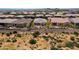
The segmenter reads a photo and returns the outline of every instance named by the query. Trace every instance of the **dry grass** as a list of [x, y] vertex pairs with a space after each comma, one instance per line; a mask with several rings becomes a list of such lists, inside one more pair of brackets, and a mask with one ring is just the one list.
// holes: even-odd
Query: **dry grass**
[[[45, 34], [40, 34], [39, 36], [35, 37], [33, 37], [32, 33], [26, 33], [28, 34], [24, 33], [21, 33], [20, 36], [22, 37], [17, 36], [17, 34], [12, 34], [9, 36], [8, 36], [5, 34], [0, 33], [0, 49], [3, 50], [72, 50], [70, 49], [75, 50], [79, 50], [79, 45], [78, 47], [79, 43], [78, 40], [79, 42], [79, 34], [77, 37], [75, 34], [71, 34], [70, 32], [70, 34], [64, 33], [45, 33], [47, 34], [43, 33]], [[28, 42], [32, 39], [36, 40], [36, 44], [31, 44]], [[74, 37], [74, 40], [71, 40], [71, 37]], [[13, 41], [14, 40], [16, 41]], [[71, 42], [73, 43], [70, 43]]]

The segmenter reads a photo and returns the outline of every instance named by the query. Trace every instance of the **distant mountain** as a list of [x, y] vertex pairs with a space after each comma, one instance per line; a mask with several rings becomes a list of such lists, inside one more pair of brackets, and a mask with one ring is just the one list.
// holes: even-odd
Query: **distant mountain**
[[0, 12], [2, 9], [2, 11], [7, 10], [15, 10], [24, 11], [22, 10], [29, 11], [55, 11], [58, 10], [56, 11], [60, 10], [59, 11], [63, 10], [67, 10], [71, 11], [72, 9], [72, 11], [77, 10], [79, 10], [79, 8], [29, 8], [31, 9], [27, 8], [0, 8]]

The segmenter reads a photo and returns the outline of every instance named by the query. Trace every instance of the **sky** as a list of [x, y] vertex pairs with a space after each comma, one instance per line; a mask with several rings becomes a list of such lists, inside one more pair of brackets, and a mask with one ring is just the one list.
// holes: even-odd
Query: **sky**
[[79, 6], [79, 1], [77, 0], [0, 0], [0, 8], [78, 8]]

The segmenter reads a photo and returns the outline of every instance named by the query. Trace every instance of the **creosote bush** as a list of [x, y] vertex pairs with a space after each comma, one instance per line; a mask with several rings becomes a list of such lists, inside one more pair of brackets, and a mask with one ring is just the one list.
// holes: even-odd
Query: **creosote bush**
[[33, 33], [33, 36], [36, 37], [40, 35], [39, 31], [37, 31]]
[[3, 35], [4, 35], [3, 31], [2, 34]]
[[12, 42], [14, 43], [17, 42], [16, 38], [12, 38]]
[[8, 36], [12, 35], [10, 33], [6, 33], [7, 37]]
[[8, 33], [11, 35], [12, 33], [13, 32]]
[[0, 42], [4, 42], [6, 40], [4, 39], [0, 39]]
[[74, 32], [74, 34], [78, 36], [78, 32]]
[[32, 39], [28, 42], [31, 44], [36, 44], [38, 42], [36, 40]]
[[73, 47], [74, 49], [74, 43], [69, 41], [66, 43], [66, 47], [68, 47], [72, 49]]
[[15, 36], [20, 37], [21, 37], [21, 34], [18, 34]]
[[12, 41], [8, 39], [6, 42], [10, 42]]
[[72, 36], [71, 35], [70, 40], [74, 41], [76, 39]]
[[49, 37], [47, 36], [43, 36], [43, 37], [47, 42], [49, 39]]
[[17, 31], [13, 31], [13, 34], [17, 34]]

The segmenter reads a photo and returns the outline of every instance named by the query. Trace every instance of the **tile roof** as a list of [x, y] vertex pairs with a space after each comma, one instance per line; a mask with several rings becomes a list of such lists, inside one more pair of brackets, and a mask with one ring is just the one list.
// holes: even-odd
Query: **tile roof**
[[75, 23], [79, 23], [79, 18], [69, 18], [69, 21]]
[[79, 14], [66, 14], [66, 16], [79, 16]]
[[50, 18], [52, 23], [68, 23], [71, 22], [67, 19], [69, 18]]
[[29, 23], [34, 19], [19, 19], [17, 20], [11, 23], [18, 24]]
[[48, 21], [46, 19], [40, 18], [36, 18], [34, 21], [34, 23], [46, 23]]
[[16, 19], [0, 19], [0, 23], [13, 23], [11, 22], [18, 20]]
[[32, 19], [0, 19], [0, 23], [7, 23], [18, 24], [28, 23], [32, 21]]

